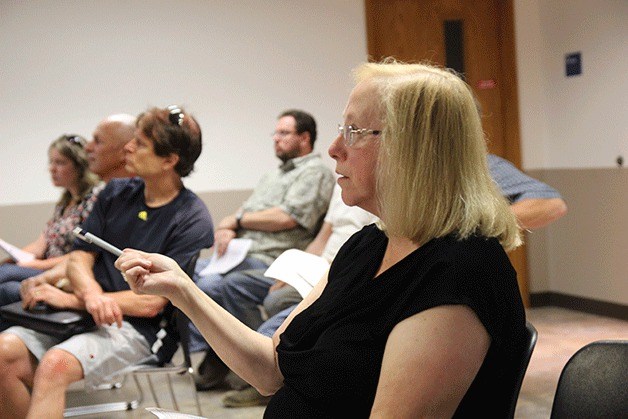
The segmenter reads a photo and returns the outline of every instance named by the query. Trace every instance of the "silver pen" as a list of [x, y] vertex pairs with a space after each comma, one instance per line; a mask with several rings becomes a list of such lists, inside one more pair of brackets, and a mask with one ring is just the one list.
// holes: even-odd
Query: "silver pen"
[[73, 234], [80, 239], [88, 243], [94, 244], [102, 249], [107, 251], [111, 253], [116, 256], [120, 256], [122, 253], [122, 251], [116, 247], [96, 236], [84, 230], [79, 227], [73, 229]]

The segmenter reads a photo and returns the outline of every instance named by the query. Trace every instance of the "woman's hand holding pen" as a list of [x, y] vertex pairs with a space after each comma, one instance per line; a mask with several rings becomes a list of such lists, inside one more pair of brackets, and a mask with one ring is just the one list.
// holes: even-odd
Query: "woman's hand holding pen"
[[163, 296], [171, 300], [177, 295], [177, 291], [191, 283], [190, 279], [173, 259], [159, 254], [147, 253], [132, 249], [125, 249], [122, 254], [115, 263], [115, 267], [122, 272], [133, 291], [139, 294], [147, 294]]

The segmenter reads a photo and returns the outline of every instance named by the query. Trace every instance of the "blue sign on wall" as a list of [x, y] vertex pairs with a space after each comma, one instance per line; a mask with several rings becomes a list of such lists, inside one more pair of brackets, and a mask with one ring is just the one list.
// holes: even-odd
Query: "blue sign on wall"
[[567, 77], [579, 75], [582, 73], [582, 68], [581, 55], [580, 51], [575, 53], [566, 54], [565, 59], [566, 75]]

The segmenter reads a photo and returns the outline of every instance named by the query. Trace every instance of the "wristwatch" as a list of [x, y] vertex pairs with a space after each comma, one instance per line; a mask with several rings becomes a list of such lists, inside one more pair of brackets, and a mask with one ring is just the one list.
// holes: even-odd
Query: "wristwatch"
[[242, 229], [241, 221], [244, 214], [244, 210], [243, 209], [239, 209], [237, 213], [235, 214], [236, 226], [236, 231]]

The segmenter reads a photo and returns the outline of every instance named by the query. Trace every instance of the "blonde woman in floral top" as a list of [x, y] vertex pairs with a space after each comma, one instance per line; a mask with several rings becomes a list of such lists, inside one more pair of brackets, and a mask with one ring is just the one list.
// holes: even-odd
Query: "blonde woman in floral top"
[[76, 135], [63, 135], [53, 142], [48, 149], [49, 169], [53, 185], [65, 189], [55, 207], [53, 216], [47, 223], [43, 231], [37, 239], [22, 249], [35, 255], [35, 260], [16, 264], [6, 263], [0, 266], [0, 306], [19, 300], [19, 282], [53, 267], [62, 261], [66, 254], [71, 250], [74, 239], [72, 230], [86, 219], [92, 209], [98, 194], [104, 186], [97, 176], [88, 169], [88, 162], [87, 155], [84, 149], [86, 141], [83, 137]]

